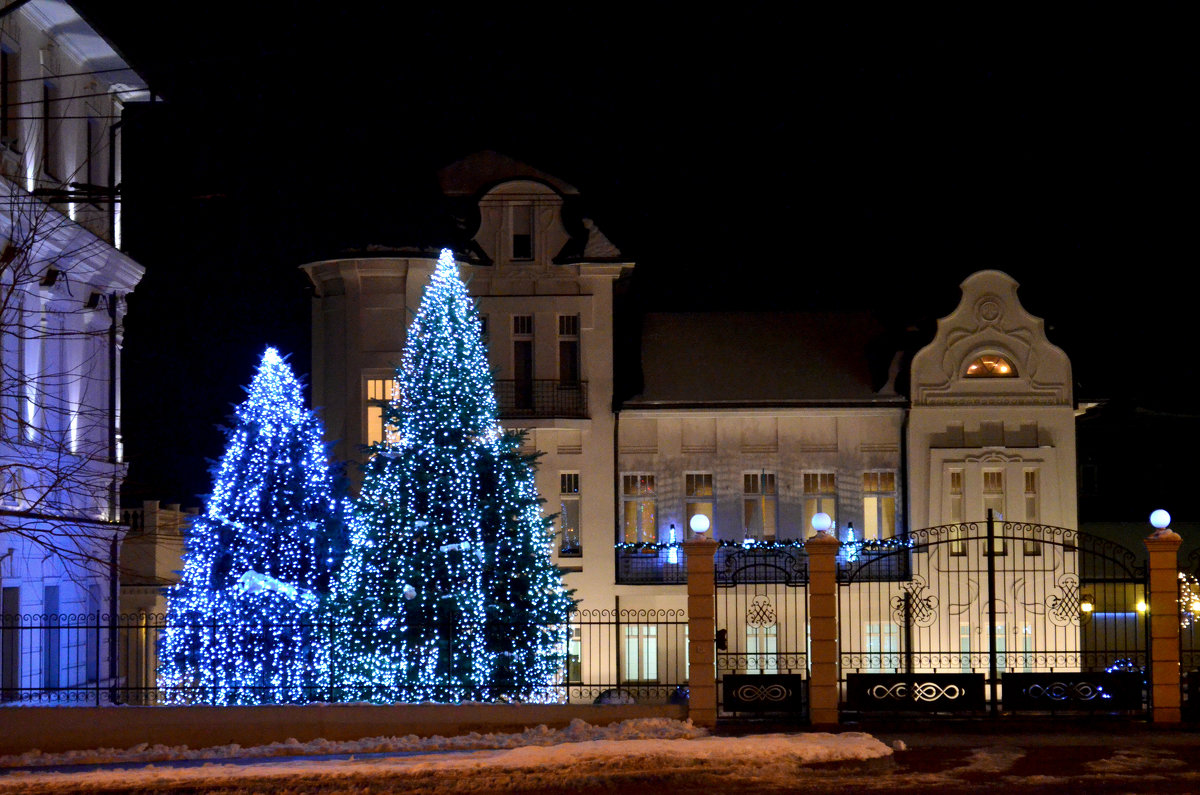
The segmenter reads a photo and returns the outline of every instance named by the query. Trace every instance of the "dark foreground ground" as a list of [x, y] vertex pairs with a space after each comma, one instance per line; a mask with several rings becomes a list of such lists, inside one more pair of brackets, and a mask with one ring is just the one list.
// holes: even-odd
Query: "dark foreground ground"
[[[798, 776], [792, 792], [926, 792], [943, 794], [987, 792], [1058, 793], [1200, 793], [1200, 729], [1195, 724], [1161, 729], [1142, 722], [1110, 718], [1087, 719], [1020, 721], [983, 719], [968, 721], [923, 720], [866, 722], [845, 728], [869, 733], [897, 750], [891, 759], [813, 766]], [[780, 725], [723, 725], [717, 732], [735, 734], [786, 729]], [[734, 787], [731, 792], [753, 791]]]
[[[361, 765], [335, 777], [321, 770], [336, 757], [305, 757], [306, 769], [287, 776], [266, 776], [255, 768], [272, 760], [224, 760], [238, 769], [189, 782], [140, 777], [135, 784], [113, 770], [101, 784], [64, 769], [50, 780], [24, 781], [18, 776], [0, 777], [1, 793], [124, 792], [165, 793], [414, 793], [441, 795], [448, 793], [537, 793], [541, 795], [611, 793], [625, 795], [718, 793], [722, 795], [800, 792], [823, 793], [895, 792], [926, 793], [1200, 793], [1200, 728], [1154, 728], [1144, 723], [1106, 718], [1089, 720], [997, 721], [894, 721], [846, 726], [847, 731], [865, 731], [896, 750], [891, 757], [872, 761], [786, 766], [761, 774], [755, 765], [720, 762], [674, 765], [668, 755], [652, 766], [571, 759], [562, 768], [523, 770], [410, 770], [402, 775], [371, 769], [372, 756], [382, 763], [401, 754], [360, 755]], [[741, 723], [720, 726], [717, 736], [753, 736], [757, 734], [803, 732], [804, 728], [786, 724]], [[177, 765], [168, 762], [157, 765], [165, 774]], [[632, 742], [654, 744], [655, 739]]]

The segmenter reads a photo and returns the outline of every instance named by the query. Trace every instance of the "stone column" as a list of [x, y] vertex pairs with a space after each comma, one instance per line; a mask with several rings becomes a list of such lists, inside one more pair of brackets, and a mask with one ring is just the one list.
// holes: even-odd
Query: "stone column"
[[1150, 669], [1152, 688], [1152, 721], [1157, 724], [1176, 724], [1181, 722], [1180, 620], [1178, 601], [1178, 552], [1182, 538], [1168, 528], [1157, 531], [1144, 540], [1149, 556], [1149, 604], [1151, 639], [1150, 644]]
[[689, 717], [695, 725], [710, 728], [716, 726], [717, 704], [715, 660], [715, 595], [714, 556], [718, 545], [715, 541], [704, 538], [695, 538], [683, 544], [687, 560], [689, 656]]
[[838, 644], [836, 557], [841, 545], [835, 536], [825, 533], [817, 533], [805, 542], [809, 563], [809, 583], [808, 587], [810, 642], [810, 675], [809, 688], [811, 724], [815, 727], [835, 727], [839, 720]]

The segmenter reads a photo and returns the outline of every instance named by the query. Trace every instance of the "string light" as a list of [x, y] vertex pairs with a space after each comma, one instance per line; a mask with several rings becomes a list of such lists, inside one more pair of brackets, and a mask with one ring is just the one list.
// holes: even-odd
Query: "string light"
[[553, 535], [540, 510], [531, 458], [520, 454], [520, 437], [500, 430], [493, 384], [476, 310], [460, 278], [451, 252], [443, 249], [408, 335], [396, 381], [400, 388], [383, 410], [385, 425], [398, 429], [372, 448], [351, 531], [351, 543], [333, 595], [334, 631], [327, 650], [339, 699], [387, 702], [493, 700], [551, 701], [563, 669], [562, 628], [573, 604], [550, 557]]
[[244, 402], [236, 408], [224, 455], [218, 465], [205, 513], [195, 521], [188, 535], [181, 581], [169, 591], [159, 681], [169, 702], [223, 704], [300, 703], [324, 697], [328, 689], [328, 646], [317, 641], [321, 595], [327, 591], [340, 551], [340, 506], [335, 498], [319, 420], [303, 407], [300, 385], [283, 357], [272, 347], [265, 350]]

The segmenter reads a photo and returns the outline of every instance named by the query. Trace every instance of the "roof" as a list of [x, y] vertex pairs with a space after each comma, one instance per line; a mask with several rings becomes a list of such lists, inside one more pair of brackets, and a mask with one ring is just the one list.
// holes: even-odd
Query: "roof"
[[54, 41], [69, 51], [74, 59], [80, 63], [84, 70], [94, 72], [97, 79], [111, 87], [123, 101], [145, 99], [148, 95], [145, 82], [129, 65], [124, 57], [108, 40], [89, 24], [67, 0], [31, 0], [22, 7], [39, 20], [40, 25]]
[[648, 314], [643, 320], [642, 349], [643, 392], [623, 404], [626, 409], [666, 407], [678, 408], [879, 405], [905, 405], [908, 401], [894, 390], [901, 357], [896, 346], [891, 344], [881, 323], [867, 314], [714, 312], [708, 313]]
[[499, 183], [520, 179], [529, 179], [544, 183], [563, 196], [578, 194], [578, 190], [564, 181], [505, 155], [489, 150], [484, 150], [470, 155], [440, 170], [438, 176], [442, 192], [448, 196], [474, 196]]

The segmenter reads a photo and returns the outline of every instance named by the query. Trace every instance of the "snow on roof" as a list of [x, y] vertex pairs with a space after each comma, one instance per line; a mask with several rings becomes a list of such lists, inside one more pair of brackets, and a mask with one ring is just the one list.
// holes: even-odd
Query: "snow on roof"
[[905, 399], [894, 391], [894, 372], [888, 373], [896, 354], [886, 343], [883, 326], [867, 314], [712, 312], [696, 313], [649, 314], [643, 319], [642, 342], [643, 392], [625, 404], [626, 408], [665, 406], [683, 407], [878, 404], [902, 404]]

